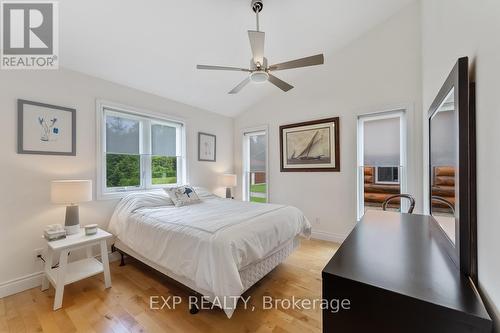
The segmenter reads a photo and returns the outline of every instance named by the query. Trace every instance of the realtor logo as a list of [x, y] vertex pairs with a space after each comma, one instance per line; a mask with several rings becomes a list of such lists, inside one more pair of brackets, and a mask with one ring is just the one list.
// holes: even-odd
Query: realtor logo
[[0, 63], [2, 69], [58, 69], [58, 3], [50, 1], [39, 2], [17, 1], [3, 1], [1, 4], [1, 46]]

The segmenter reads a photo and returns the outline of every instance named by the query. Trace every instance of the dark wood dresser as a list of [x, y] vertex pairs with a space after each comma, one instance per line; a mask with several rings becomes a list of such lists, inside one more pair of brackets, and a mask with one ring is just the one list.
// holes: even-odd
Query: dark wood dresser
[[433, 222], [429, 216], [377, 211], [368, 211], [323, 270], [323, 297], [329, 301], [349, 299], [349, 306], [336, 311], [331, 308], [323, 310], [323, 332], [441, 332], [492, 332], [492, 322], [474, 286], [466, 276], [462, 275], [452, 261], [441, 249], [431, 235], [430, 229]]

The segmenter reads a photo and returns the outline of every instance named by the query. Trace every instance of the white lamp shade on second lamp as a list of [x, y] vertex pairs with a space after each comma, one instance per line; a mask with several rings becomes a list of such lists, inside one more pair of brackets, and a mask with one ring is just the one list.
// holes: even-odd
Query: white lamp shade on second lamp
[[92, 201], [92, 180], [57, 180], [51, 182], [51, 201], [56, 204], [64, 204], [69, 205], [78, 203], [83, 202]]
[[219, 177], [220, 184], [226, 188], [226, 198], [232, 198], [231, 189], [233, 187], [237, 186], [237, 176], [234, 174], [224, 174]]
[[220, 182], [223, 187], [229, 188], [237, 186], [237, 176], [234, 174], [224, 174], [220, 176]]
[[51, 201], [56, 204], [63, 204], [67, 205], [66, 209], [65, 226], [66, 233], [69, 235], [78, 233], [80, 231], [79, 214], [79, 207], [75, 204], [83, 202], [92, 201], [92, 180], [58, 180], [51, 182]]

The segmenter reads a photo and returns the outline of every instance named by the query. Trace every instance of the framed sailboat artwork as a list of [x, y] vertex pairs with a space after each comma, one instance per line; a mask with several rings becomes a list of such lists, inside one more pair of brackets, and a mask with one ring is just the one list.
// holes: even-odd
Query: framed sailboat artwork
[[311, 121], [280, 126], [280, 144], [281, 166], [281, 172], [340, 172], [339, 119], [338, 117]]

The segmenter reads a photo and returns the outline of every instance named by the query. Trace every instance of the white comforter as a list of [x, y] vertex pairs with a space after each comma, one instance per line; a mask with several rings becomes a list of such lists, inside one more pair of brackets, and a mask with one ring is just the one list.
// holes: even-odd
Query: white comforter
[[109, 224], [109, 230], [119, 238], [123, 243], [142, 256], [180, 276], [191, 279], [198, 288], [209, 291], [220, 300], [226, 300], [224, 311], [230, 318], [237, 303], [229, 304], [232, 297], [241, 295], [244, 289], [238, 271], [246, 266], [264, 258], [276, 248], [298, 235], [309, 236], [311, 226], [301, 211], [294, 207], [281, 205], [243, 202], [219, 198], [213, 195], [201, 193], [202, 202], [182, 207], [175, 207], [166, 194], [158, 193], [130, 194], [119, 202]]

